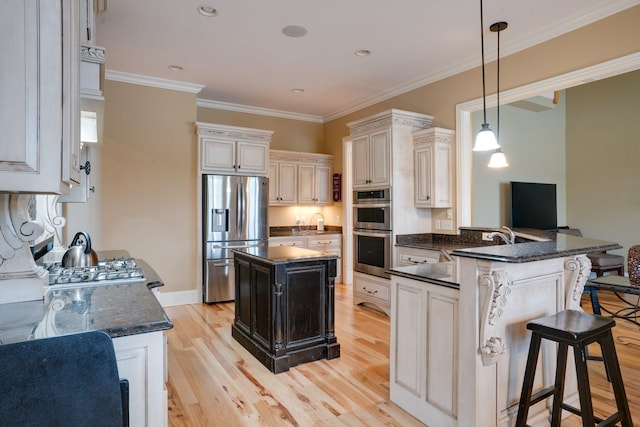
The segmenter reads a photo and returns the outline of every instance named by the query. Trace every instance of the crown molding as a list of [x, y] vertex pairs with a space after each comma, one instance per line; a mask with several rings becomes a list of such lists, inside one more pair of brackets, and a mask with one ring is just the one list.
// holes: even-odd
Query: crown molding
[[319, 123], [324, 123], [323, 118], [319, 116], [297, 113], [271, 109], [223, 102], [197, 98], [197, 107], [225, 110], [253, 114], [296, 120]]
[[107, 69], [105, 73], [105, 79], [113, 81], [153, 87], [192, 93], [198, 93], [205, 87], [202, 85], [178, 81], [147, 76], [111, 70]]

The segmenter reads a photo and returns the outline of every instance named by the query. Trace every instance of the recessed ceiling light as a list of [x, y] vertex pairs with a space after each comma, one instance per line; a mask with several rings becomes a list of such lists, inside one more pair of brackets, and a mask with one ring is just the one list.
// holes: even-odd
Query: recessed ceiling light
[[286, 35], [290, 37], [301, 37], [307, 34], [307, 29], [301, 26], [293, 25], [288, 25], [290, 26], [285, 26], [282, 30], [282, 32]]
[[304, 91], [304, 89], [300, 88], [296, 88], [292, 89], [292, 92], [295, 93], [303, 93]]
[[366, 49], [361, 49], [354, 51], [354, 53], [357, 56], [362, 57], [367, 56], [371, 54], [371, 51]]
[[217, 11], [214, 7], [202, 5], [197, 8], [198, 13], [206, 17], [213, 17], [217, 15]]
[[172, 65], [168, 66], [168, 68], [173, 71], [182, 71], [183, 69], [183, 67], [178, 65]]

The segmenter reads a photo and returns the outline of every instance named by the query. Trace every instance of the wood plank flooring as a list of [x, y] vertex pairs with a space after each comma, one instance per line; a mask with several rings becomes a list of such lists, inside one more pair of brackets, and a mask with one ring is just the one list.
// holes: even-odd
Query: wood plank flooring
[[[336, 334], [341, 345], [341, 357], [330, 361], [324, 360], [300, 365], [278, 375], [272, 374], [231, 338], [234, 303], [207, 305], [201, 304], [167, 307], [166, 312], [174, 323], [174, 328], [168, 331], [168, 356], [169, 426], [424, 426], [420, 422], [389, 401], [389, 318], [383, 314], [361, 306], [353, 307], [350, 286], [336, 285]], [[637, 326], [618, 319], [615, 333], [619, 340], [616, 344], [632, 414], [640, 426], [640, 332]], [[590, 362], [589, 366], [596, 414], [602, 416], [613, 410], [615, 404], [601, 362]], [[563, 426], [582, 426], [579, 417], [573, 416], [563, 422]], [[618, 303], [601, 291], [602, 304], [608, 307]]]

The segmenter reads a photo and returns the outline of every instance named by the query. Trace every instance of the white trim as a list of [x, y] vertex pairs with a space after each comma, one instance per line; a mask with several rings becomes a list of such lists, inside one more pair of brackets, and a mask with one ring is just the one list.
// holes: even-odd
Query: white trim
[[[628, 72], [640, 69], [640, 52], [632, 54], [544, 80], [509, 90], [500, 94], [501, 100], [505, 104], [537, 95], [544, 92], [566, 89]], [[471, 126], [471, 112], [482, 110], [482, 98], [481, 98], [456, 105], [456, 115], [457, 189], [457, 227], [471, 226], [472, 188], [471, 178], [472, 174], [472, 140], [475, 133]], [[486, 98], [487, 108], [497, 106], [496, 95], [494, 94]]]
[[171, 306], [191, 304], [197, 304], [202, 301], [198, 298], [198, 289], [191, 289], [193, 290], [182, 291], [166, 292], [162, 292], [158, 290], [154, 292], [158, 300], [163, 307], [167, 307]]
[[154, 87], [165, 89], [174, 90], [192, 93], [198, 93], [206, 86], [197, 84], [159, 78], [117, 71], [109, 69], [105, 71], [105, 79], [108, 80], [139, 85]]
[[349, 285], [353, 284], [353, 214], [352, 201], [353, 203], [352, 182], [352, 140], [351, 136], [342, 137], [343, 153], [342, 194], [343, 206], [343, 228], [342, 261], [342, 271], [343, 284]]
[[324, 123], [323, 118], [319, 116], [297, 113], [271, 109], [223, 102], [197, 98], [197, 106], [199, 107], [217, 109], [253, 114], [290, 119], [318, 123]]

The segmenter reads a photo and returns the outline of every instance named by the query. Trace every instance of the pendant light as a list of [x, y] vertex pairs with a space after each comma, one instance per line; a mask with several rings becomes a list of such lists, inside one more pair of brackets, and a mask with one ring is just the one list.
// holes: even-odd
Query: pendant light
[[[500, 106], [499, 98], [500, 88], [500, 32], [506, 29], [508, 26], [507, 22], [496, 22], [489, 27], [492, 32], [497, 32], [497, 140], [500, 141]], [[499, 147], [492, 155], [489, 162], [488, 167], [495, 168], [503, 168], [508, 166], [507, 159]]]
[[482, 76], [483, 98], [483, 106], [484, 120], [480, 130], [477, 135], [473, 149], [473, 151], [486, 151], [498, 149], [500, 147], [497, 142], [496, 137], [492, 130], [489, 127], [486, 116], [486, 96], [485, 73], [484, 44], [484, 39], [483, 34], [484, 30], [483, 17], [483, 1], [480, 0], [480, 10], [481, 32], [481, 42], [482, 64]]

